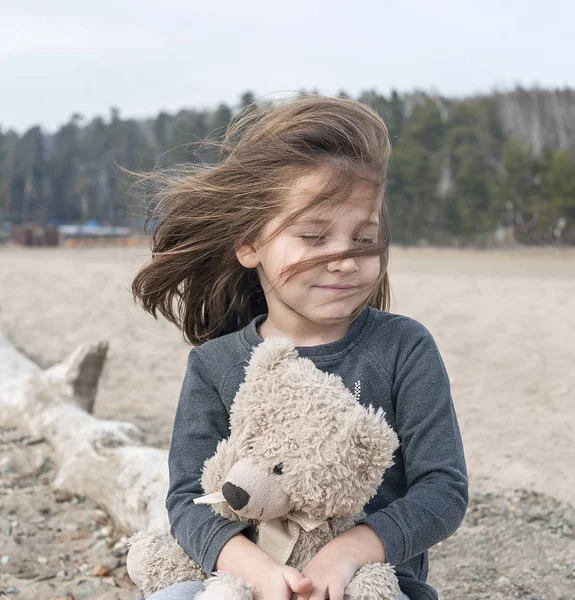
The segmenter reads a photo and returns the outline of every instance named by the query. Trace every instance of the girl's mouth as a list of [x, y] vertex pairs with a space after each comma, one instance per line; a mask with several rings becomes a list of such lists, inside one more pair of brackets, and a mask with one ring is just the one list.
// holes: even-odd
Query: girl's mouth
[[334, 285], [330, 286], [313, 286], [315, 287], [322, 290], [329, 291], [337, 293], [341, 293], [357, 289], [357, 286], [343, 285]]

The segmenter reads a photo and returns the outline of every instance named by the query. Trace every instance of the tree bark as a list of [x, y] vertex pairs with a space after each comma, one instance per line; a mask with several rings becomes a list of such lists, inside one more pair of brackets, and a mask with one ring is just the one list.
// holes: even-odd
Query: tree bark
[[53, 448], [57, 465], [57, 474], [52, 485], [55, 490], [68, 494], [85, 496], [99, 504], [111, 517], [119, 528], [128, 534], [153, 527], [169, 528], [164, 502], [168, 485], [167, 451], [144, 446], [142, 432], [130, 423], [99, 419], [92, 415], [99, 380], [104, 364], [108, 347], [107, 341], [80, 346], [64, 361], [44, 370], [19, 351], [0, 331], [0, 426], [17, 428], [30, 435], [45, 438]]

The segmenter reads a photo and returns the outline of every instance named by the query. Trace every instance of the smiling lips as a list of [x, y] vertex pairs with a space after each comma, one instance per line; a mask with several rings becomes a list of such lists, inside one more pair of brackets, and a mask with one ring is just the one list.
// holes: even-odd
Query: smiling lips
[[315, 287], [326, 290], [330, 291], [343, 292], [349, 290], [355, 289], [359, 286], [355, 286], [347, 284], [332, 284], [334, 285], [318, 286], [313, 286]]

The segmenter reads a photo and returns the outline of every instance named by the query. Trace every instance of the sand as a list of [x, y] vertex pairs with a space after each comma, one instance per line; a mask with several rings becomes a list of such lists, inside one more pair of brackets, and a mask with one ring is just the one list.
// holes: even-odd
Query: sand
[[[414, 317], [434, 334], [450, 375], [469, 468], [472, 497], [470, 512], [458, 534], [432, 551], [431, 579], [442, 591], [442, 598], [575, 598], [575, 561], [572, 505], [575, 493], [575, 249], [519, 249], [501, 251], [393, 248], [391, 253], [392, 311]], [[149, 444], [166, 447], [189, 348], [173, 325], [153, 319], [132, 302], [129, 290], [132, 275], [148, 257], [146, 248], [58, 249], [27, 249], [0, 247], [0, 317], [4, 331], [27, 354], [44, 367], [63, 359], [77, 344], [89, 340], [109, 340], [110, 350], [97, 401], [96, 414], [104, 418], [128, 419], [145, 430]], [[21, 584], [20, 592], [37, 594], [39, 589]], [[53, 595], [64, 594], [56, 576]], [[95, 588], [89, 598], [107, 597]], [[532, 554], [517, 551], [532, 543]], [[4, 432], [9, 439], [17, 439], [17, 432]], [[130, 590], [118, 598], [136, 598]]]

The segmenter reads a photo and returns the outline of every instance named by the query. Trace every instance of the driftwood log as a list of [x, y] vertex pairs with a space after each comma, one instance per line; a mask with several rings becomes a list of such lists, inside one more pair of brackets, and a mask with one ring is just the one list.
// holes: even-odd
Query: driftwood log
[[44, 438], [53, 448], [58, 472], [52, 485], [60, 493], [89, 497], [103, 508], [121, 530], [128, 534], [152, 527], [168, 528], [168, 522], [164, 502], [168, 485], [167, 451], [144, 446], [142, 433], [134, 425], [123, 422], [99, 419], [92, 415], [99, 380], [104, 364], [108, 347], [106, 342], [81, 345], [64, 361], [44, 370], [19, 351], [0, 331], [0, 426], [17, 428], [30, 435]]

